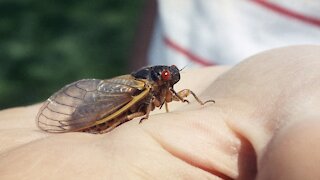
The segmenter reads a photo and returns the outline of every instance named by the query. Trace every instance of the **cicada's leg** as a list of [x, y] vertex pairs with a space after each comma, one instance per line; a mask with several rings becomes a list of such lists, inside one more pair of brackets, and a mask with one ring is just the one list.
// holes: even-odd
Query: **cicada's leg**
[[126, 116], [127, 121], [129, 121], [137, 117], [139, 117], [145, 115], [145, 113], [143, 112], [136, 112], [134, 113], [133, 113], [129, 115]]
[[159, 107], [157, 106], [161, 106], [159, 101], [153, 96], [150, 100], [151, 101], [147, 104], [145, 116], [142, 118], [141, 119], [139, 122], [139, 125], [143, 120], [148, 119], [150, 113], [154, 108], [155, 106]]
[[186, 102], [189, 103], [189, 101], [185, 99], [183, 99], [187, 97], [191, 94], [196, 100], [199, 104], [203, 105], [210, 102], [216, 103], [215, 102], [214, 100], [201, 101], [194, 92], [189, 89], [184, 89], [178, 92], [176, 92], [172, 89], [170, 90], [173, 92], [174, 96], [173, 95], [173, 100], [178, 101]]
[[170, 90], [173, 94], [172, 96], [172, 100], [177, 101], [187, 102], [188, 104], [191, 103], [187, 100], [183, 98], [187, 97], [190, 93], [188, 91], [188, 89], [186, 89], [182, 90], [177, 93], [174, 89], [170, 89]]
[[168, 104], [169, 103], [165, 102], [165, 107], [167, 114], [169, 111]]
[[143, 116], [146, 113], [142, 112], [137, 112], [130, 114], [126, 116], [124, 116], [116, 120], [115, 123], [114, 123], [110, 126], [105, 129], [104, 129], [98, 132], [101, 134], [106, 133], [112, 130], [123, 123], [124, 123], [133, 119], [137, 117]]
[[147, 119], [148, 119], [149, 115], [151, 111], [152, 106], [150, 103], [147, 107], [146, 112], [144, 117], [140, 119], [139, 124], [143, 121]]
[[108, 132], [112, 130], [121, 124], [123, 123], [119, 120], [118, 120], [116, 121], [110, 125], [109, 125], [106, 127], [99, 127], [103, 130], [99, 130], [99, 132], [97, 133], [103, 134]]
[[[166, 112], [168, 113], [169, 111], [168, 106], [168, 102], [166, 101], [164, 101], [160, 106], [159, 108], [162, 109], [163, 105], [165, 105]], [[172, 97], [172, 96], [171, 95], [171, 97]]]
[[[168, 113], [169, 112], [168, 103], [169, 102], [165, 101], [161, 104], [160, 109], [164, 106], [162, 105], [165, 105], [166, 112]], [[178, 99], [177, 101], [179, 101]]]

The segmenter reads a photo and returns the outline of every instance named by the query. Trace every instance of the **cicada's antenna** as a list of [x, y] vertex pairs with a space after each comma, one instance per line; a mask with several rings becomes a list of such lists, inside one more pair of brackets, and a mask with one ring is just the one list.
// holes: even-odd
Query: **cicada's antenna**
[[190, 65], [190, 63], [188, 63], [188, 64], [184, 66], [184, 67], [179, 70], [179, 72], [180, 72], [186, 68], [186, 67]]

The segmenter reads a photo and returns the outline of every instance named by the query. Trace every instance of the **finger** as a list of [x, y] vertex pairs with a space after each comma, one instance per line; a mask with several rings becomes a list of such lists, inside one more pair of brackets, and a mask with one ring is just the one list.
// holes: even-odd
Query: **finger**
[[316, 177], [320, 177], [319, 167], [320, 157], [319, 153], [320, 149], [319, 138], [320, 140], [320, 123], [318, 119], [314, 120], [307, 120], [298, 122], [291, 125], [286, 128], [279, 131], [275, 136], [268, 147], [260, 163], [260, 170], [258, 174], [258, 179], [264, 180], [265, 179], [289, 179], [293, 180], [297, 179], [313, 179]]
[[0, 179], [60, 179], [72, 179], [76, 177], [78, 179], [166, 179], [170, 178], [175, 179], [184, 179], [188, 178], [195, 179], [199, 178], [204, 179], [209, 179], [213, 177], [210, 174], [181, 161], [167, 152], [152, 138], [143, 131], [137, 121], [135, 121], [135, 128], [128, 128], [134, 123], [127, 123], [111, 132], [103, 135], [93, 135], [85, 133], [69, 133], [52, 136], [29, 144], [8, 153], [4, 156], [0, 157]]
[[310, 115], [315, 118], [319, 118], [318, 108], [320, 103], [320, 94], [318, 89], [320, 76], [319, 68], [320, 46], [296, 46], [271, 50], [252, 57], [236, 66], [232, 69], [218, 78], [203, 94], [214, 97], [217, 106], [221, 107], [225, 115], [226, 121], [230, 128], [242, 137], [248, 140], [252, 145], [257, 158], [257, 164], [260, 164], [260, 160], [263, 156], [268, 145], [276, 132], [293, 122], [303, 120]]
[[250, 179], [256, 174], [255, 163], [255, 158], [253, 150], [250, 144], [244, 139], [235, 134], [228, 126], [224, 118], [223, 114], [216, 112], [221, 112], [220, 110], [214, 106], [200, 107], [196, 110], [178, 111], [166, 114], [161, 114], [153, 116], [147, 121], [142, 126], [164, 149], [174, 156], [186, 163], [210, 173], [214, 176], [225, 179], [235, 179], [237, 178]]

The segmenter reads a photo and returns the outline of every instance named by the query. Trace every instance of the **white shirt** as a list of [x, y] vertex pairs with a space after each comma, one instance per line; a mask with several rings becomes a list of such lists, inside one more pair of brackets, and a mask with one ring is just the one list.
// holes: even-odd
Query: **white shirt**
[[159, 8], [157, 22], [148, 56], [149, 65], [162, 64], [170, 65], [174, 64], [180, 67], [187, 65], [202, 66], [220, 64], [227, 64], [231, 65], [237, 63], [247, 57], [268, 49], [290, 45], [305, 44], [320, 44], [320, 0], [281, 0], [281, 2], [276, 0], [158, 0]]

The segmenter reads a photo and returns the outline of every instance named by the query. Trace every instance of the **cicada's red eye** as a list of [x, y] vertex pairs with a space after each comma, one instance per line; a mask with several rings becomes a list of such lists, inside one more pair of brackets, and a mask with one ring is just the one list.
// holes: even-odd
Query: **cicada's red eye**
[[161, 76], [162, 80], [167, 81], [171, 79], [171, 74], [168, 70], [164, 70], [161, 74]]

